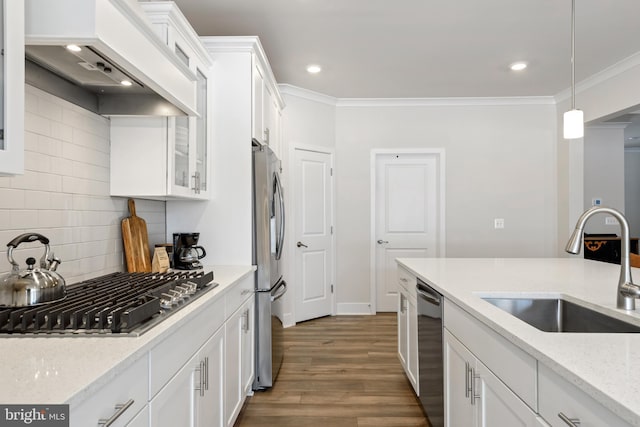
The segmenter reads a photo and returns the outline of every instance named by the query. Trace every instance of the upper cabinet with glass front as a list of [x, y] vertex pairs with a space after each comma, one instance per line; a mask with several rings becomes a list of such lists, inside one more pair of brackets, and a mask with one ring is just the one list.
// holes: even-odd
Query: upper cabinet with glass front
[[0, 43], [2, 47], [0, 58], [1, 63], [0, 94], [1, 103], [0, 126], [0, 175], [9, 175], [22, 174], [24, 170], [24, 35], [24, 0], [1, 0], [2, 7], [0, 9], [2, 30], [0, 34]]
[[[210, 132], [209, 82], [211, 65], [211, 60], [201, 43], [198, 36], [174, 3], [170, 1], [140, 2], [139, 4], [159, 36], [175, 54], [193, 73], [195, 77], [194, 89], [198, 116], [181, 116], [158, 118], [113, 118], [111, 127], [112, 147], [112, 169], [111, 194], [147, 198], [181, 198], [208, 199], [210, 192], [209, 148]], [[154, 133], [166, 142], [166, 153], [160, 153], [160, 144], [145, 137], [145, 142], [138, 142], [136, 146], [141, 147], [147, 144], [153, 144], [144, 148], [150, 155], [145, 159], [136, 159], [142, 171], [140, 176], [148, 177], [143, 182], [139, 181], [136, 185], [119, 179], [118, 169], [130, 168], [133, 145], [129, 141], [137, 132], [141, 135], [148, 130], [147, 135]], [[160, 170], [151, 163], [167, 165]]]

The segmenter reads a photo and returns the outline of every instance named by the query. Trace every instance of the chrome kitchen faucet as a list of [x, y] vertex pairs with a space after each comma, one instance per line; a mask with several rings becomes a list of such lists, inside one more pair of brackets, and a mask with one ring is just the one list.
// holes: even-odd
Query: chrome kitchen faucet
[[635, 310], [635, 299], [640, 297], [640, 286], [633, 284], [630, 267], [630, 234], [628, 222], [622, 213], [612, 208], [596, 206], [589, 209], [582, 214], [576, 223], [576, 227], [569, 240], [564, 251], [574, 254], [578, 254], [583, 243], [583, 237], [584, 227], [586, 223], [594, 214], [601, 213], [606, 213], [615, 217], [619, 222], [621, 229], [621, 255], [620, 260], [621, 268], [617, 291], [617, 308], [628, 310]]

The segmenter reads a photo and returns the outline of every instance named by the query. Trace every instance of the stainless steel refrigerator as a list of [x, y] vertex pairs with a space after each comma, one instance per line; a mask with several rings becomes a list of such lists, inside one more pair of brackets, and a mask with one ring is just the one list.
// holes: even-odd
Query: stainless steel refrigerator
[[253, 262], [257, 267], [255, 279], [256, 310], [255, 319], [256, 343], [256, 374], [253, 386], [254, 391], [272, 387], [282, 363], [284, 350], [282, 339], [282, 322], [273, 312], [273, 304], [286, 293], [287, 287], [282, 275], [281, 258], [284, 240], [285, 220], [284, 200], [280, 178], [280, 161], [268, 146], [252, 141], [253, 195]]

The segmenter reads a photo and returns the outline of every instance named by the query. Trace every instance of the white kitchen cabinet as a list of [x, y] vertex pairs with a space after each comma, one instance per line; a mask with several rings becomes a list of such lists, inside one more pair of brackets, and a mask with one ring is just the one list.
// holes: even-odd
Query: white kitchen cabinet
[[398, 331], [398, 356], [405, 372], [415, 392], [419, 397], [418, 368], [418, 343], [417, 320], [417, 299], [415, 288], [416, 278], [411, 276], [405, 269], [398, 268]]
[[130, 427], [150, 427], [149, 411], [148, 406], [146, 406], [125, 426]]
[[113, 118], [111, 122], [111, 195], [157, 199], [208, 199], [210, 187], [209, 147], [210, 135], [210, 107], [209, 84], [212, 64], [198, 37], [173, 2], [145, 2], [140, 4], [160, 37], [189, 68], [193, 73], [197, 116], [147, 117], [129, 117]]
[[445, 330], [444, 337], [445, 401], [445, 425], [450, 427], [463, 426], [489, 427], [503, 425], [512, 427], [521, 426], [533, 427], [542, 425], [539, 420], [536, 413], [519, 398], [461, 343], [450, 333]]
[[251, 389], [254, 373], [254, 330], [253, 325], [254, 301], [251, 297], [233, 314], [225, 324], [225, 362], [225, 371], [227, 375], [225, 386], [225, 412], [226, 426], [233, 426], [245, 400], [246, 395]]
[[151, 425], [155, 427], [174, 427], [176, 426], [191, 427], [195, 426], [195, 403], [196, 399], [195, 382], [195, 369], [201, 365], [197, 355], [193, 355], [182, 367], [157, 395], [153, 398], [149, 404]]
[[[200, 398], [196, 398], [195, 421], [195, 426], [220, 427], [224, 426], [224, 382], [225, 378], [224, 357], [224, 347], [225, 343], [224, 328], [220, 328], [204, 346], [200, 352], [200, 359], [203, 363], [204, 371], [197, 371], [198, 378], [201, 373], [204, 383], [204, 390], [201, 394]], [[196, 394], [201, 392], [197, 389]]]
[[89, 398], [78, 405], [70, 407], [70, 427], [81, 427], [97, 425], [99, 420], [113, 420], [113, 426], [124, 426], [133, 419], [135, 415], [147, 405], [148, 397], [148, 385], [149, 377], [148, 360], [146, 355], [135, 362]]
[[[571, 426], [571, 421], [575, 426], [586, 427], [627, 427], [631, 425], [610, 411], [593, 398], [549, 369], [544, 364], [539, 363], [539, 412], [549, 425], [556, 427], [564, 427]], [[562, 420], [560, 414], [564, 415], [569, 421]]]
[[281, 109], [278, 99], [277, 89], [274, 82], [266, 79], [263, 66], [254, 54], [252, 72], [252, 138], [262, 143], [269, 145], [279, 158], [281, 157], [280, 148], [280, 125]]
[[222, 326], [203, 346], [198, 352], [187, 361], [177, 373], [150, 402], [151, 425], [161, 427], [172, 427], [180, 425], [186, 427], [205, 427], [223, 426], [223, 387], [225, 375], [224, 364], [224, 329]]
[[24, 130], [25, 112], [24, 89], [24, 0], [2, 0], [0, 12], [0, 42], [3, 53], [0, 57], [0, 159], [0, 175], [9, 175], [22, 174], [24, 170]]

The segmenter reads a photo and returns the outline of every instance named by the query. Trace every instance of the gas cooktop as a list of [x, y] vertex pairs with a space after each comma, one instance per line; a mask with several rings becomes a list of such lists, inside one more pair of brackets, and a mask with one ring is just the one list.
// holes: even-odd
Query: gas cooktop
[[0, 336], [67, 336], [71, 335], [86, 336], [138, 336], [217, 286], [213, 281], [213, 272], [206, 273], [199, 271], [176, 271], [168, 273], [113, 273], [67, 286], [67, 296], [62, 300], [35, 306], [15, 308], [0, 307]]

